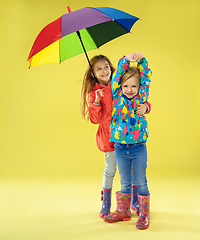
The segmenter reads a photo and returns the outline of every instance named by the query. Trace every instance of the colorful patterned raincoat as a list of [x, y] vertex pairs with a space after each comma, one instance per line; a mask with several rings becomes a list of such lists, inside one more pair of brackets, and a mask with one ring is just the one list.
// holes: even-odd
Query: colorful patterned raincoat
[[113, 109], [111, 122], [110, 129], [110, 141], [123, 144], [132, 144], [142, 142], [146, 142], [148, 135], [148, 128], [146, 118], [144, 115], [138, 115], [134, 113], [137, 104], [141, 104], [147, 101], [149, 94], [149, 85], [151, 81], [151, 77], [152, 73], [150, 69], [148, 68], [148, 64], [145, 58], [141, 59], [141, 60], [138, 64], [137, 68], [139, 69], [141, 80], [140, 78], [140, 83], [139, 92], [133, 99], [129, 99], [122, 93], [121, 82], [121, 77], [129, 66], [130, 62], [123, 57], [123, 58], [119, 60], [118, 66], [116, 70], [113, 75], [112, 82], [113, 105]]

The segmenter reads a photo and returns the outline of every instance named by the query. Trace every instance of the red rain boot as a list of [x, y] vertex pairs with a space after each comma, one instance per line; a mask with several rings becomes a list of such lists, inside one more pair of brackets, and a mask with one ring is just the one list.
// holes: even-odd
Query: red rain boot
[[136, 224], [136, 228], [143, 230], [143, 229], [147, 229], [149, 227], [150, 219], [150, 212], [149, 208], [150, 200], [150, 195], [146, 196], [144, 196], [138, 195], [139, 209], [139, 216], [138, 220]]
[[115, 211], [113, 213], [103, 217], [103, 220], [106, 222], [111, 223], [121, 221], [127, 221], [131, 220], [131, 213], [130, 208], [132, 193], [128, 194], [129, 193], [122, 193], [119, 191], [117, 192], [116, 193], [117, 207]]

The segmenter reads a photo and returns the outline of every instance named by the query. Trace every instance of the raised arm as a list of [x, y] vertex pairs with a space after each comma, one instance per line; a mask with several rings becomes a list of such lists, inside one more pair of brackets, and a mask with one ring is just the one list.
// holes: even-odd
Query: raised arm
[[113, 99], [114, 99], [118, 98], [119, 94], [121, 91], [121, 77], [129, 66], [130, 65], [130, 61], [129, 61], [124, 57], [119, 60], [118, 65], [114, 73], [113, 72], [112, 81], [112, 89]]
[[138, 62], [138, 63], [137, 67], [140, 73], [141, 80], [140, 81], [139, 95], [142, 99], [143, 102], [146, 102], [148, 98], [149, 94], [149, 84], [150, 86], [152, 72], [151, 71], [148, 67], [148, 63], [146, 59], [142, 53], [138, 51], [133, 52], [135, 53], [128, 54], [124, 57], [119, 60], [117, 68], [113, 75], [112, 81], [112, 85], [113, 99], [117, 99], [119, 96], [121, 92], [121, 78], [130, 64], [130, 62]]
[[142, 98], [143, 102], [146, 102], [148, 98], [149, 94], [149, 87], [151, 80], [152, 73], [151, 69], [148, 68], [148, 63], [145, 57], [138, 62], [138, 63], [137, 67], [140, 73], [140, 77], [141, 77], [140, 81], [139, 96]]
[[138, 63], [137, 67], [140, 73], [140, 78], [141, 76], [140, 82], [139, 95], [142, 99], [143, 102], [146, 102], [148, 98], [149, 94], [149, 87], [151, 80], [152, 72], [148, 67], [148, 63], [146, 59], [142, 53], [138, 51], [134, 51], [136, 52], [126, 55], [126, 59], [130, 61], [131, 62], [138, 62]]

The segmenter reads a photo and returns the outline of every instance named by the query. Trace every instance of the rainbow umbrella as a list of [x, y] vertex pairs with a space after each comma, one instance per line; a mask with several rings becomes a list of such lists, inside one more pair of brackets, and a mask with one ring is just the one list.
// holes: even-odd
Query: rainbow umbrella
[[28, 58], [29, 64], [29, 68], [33, 66], [49, 63], [60, 63], [67, 59], [79, 54], [85, 52], [88, 61], [87, 51], [98, 48], [108, 42], [124, 34], [129, 33], [135, 22], [140, 19], [117, 9], [106, 7], [99, 7], [95, 8], [89, 7], [83, 8], [73, 12], [68, 8], [69, 13], [63, 15], [43, 28], [37, 37], [32, 47]]

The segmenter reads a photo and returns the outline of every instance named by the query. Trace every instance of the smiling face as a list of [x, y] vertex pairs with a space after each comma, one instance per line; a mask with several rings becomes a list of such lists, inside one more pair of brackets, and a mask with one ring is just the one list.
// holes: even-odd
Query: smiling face
[[99, 82], [100, 85], [108, 85], [106, 84], [110, 83], [111, 77], [111, 69], [109, 64], [106, 60], [102, 59], [99, 60], [94, 64], [93, 69], [95, 76]]
[[134, 76], [131, 77], [125, 81], [122, 85], [122, 91], [125, 96], [130, 99], [131, 99], [137, 95], [139, 90], [140, 83], [138, 78]]

